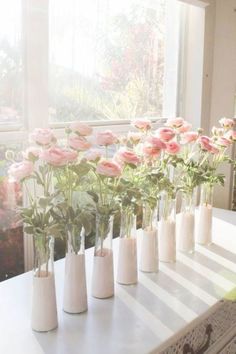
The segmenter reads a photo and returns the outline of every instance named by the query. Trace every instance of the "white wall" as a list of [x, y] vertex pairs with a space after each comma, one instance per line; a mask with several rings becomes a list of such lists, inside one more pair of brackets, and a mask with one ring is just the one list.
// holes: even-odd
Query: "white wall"
[[[234, 112], [236, 88], [236, 6], [236, 0], [215, 0], [215, 19], [214, 38], [213, 65], [211, 99], [210, 118], [210, 126], [217, 125], [219, 118], [224, 116], [229, 117], [233, 117], [235, 112]], [[215, 194], [215, 205], [224, 208], [229, 208], [231, 204], [231, 169], [228, 167], [221, 170], [226, 174], [226, 183], [224, 188], [218, 187]]]

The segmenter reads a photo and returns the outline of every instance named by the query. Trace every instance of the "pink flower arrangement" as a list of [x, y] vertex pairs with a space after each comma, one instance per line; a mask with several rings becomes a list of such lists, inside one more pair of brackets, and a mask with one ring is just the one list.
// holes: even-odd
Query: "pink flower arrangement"
[[38, 159], [41, 152], [41, 150], [39, 148], [35, 147], [30, 147], [28, 148], [24, 151], [22, 153], [24, 159], [34, 161]]
[[118, 138], [117, 137], [112, 131], [108, 130], [107, 130], [103, 132], [99, 132], [97, 135], [96, 142], [98, 145], [104, 146], [107, 146], [115, 144], [118, 142]]
[[233, 128], [233, 127], [235, 123], [233, 119], [227, 118], [223, 117], [225, 118], [221, 118], [219, 121], [219, 122], [222, 128], [223, 127], [225, 129], [229, 129]]
[[192, 131], [188, 132], [185, 132], [182, 136], [182, 138], [181, 143], [183, 144], [187, 144], [197, 141], [197, 140], [199, 136], [200, 135], [196, 132]]
[[119, 162], [124, 163], [136, 165], [139, 163], [140, 163], [140, 159], [136, 154], [136, 153], [132, 151], [125, 148], [120, 148], [116, 154], [115, 156], [116, 160], [121, 161]]
[[38, 128], [34, 130], [32, 134], [30, 134], [30, 139], [36, 143], [41, 146], [47, 146], [55, 143], [56, 141], [56, 139], [51, 129]]
[[121, 174], [122, 170], [120, 165], [114, 161], [102, 160], [98, 163], [96, 170], [96, 172], [100, 175], [102, 175], [108, 177], [119, 177]]
[[151, 128], [151, 121], [147, 119], [143, 119], [145, 118], [141, 119], [138, 119], [134, 120], [131, 124], [138, 129], [145, 132], [146, 131], [150, 130]]
[[89, 142], [82, 136], [73, 135], [68, 138], [68, 143], [69, 147], [75, 150], [80, 151], [84, 151], [88, 150], [91, 146], [91, 143]]
[[50, 165], [57, 167], [64, 166], [69, 163], [74, 162], [75, 162], [78, 156], [77, 152], [75, 151], [68, 150], [59, 148], [60, 147], [51, 147], [51, 148], [43, 150], [40, 156], [41, 159]]
[[28, 177], [31, 176], [34, 170], [34, 165], [32, 162], [28, 161], [24, 161], [17, 163], [13, 163], [10, 167], [8, 171], [8, 174], [10, 178], [10, 180], [14, 181], [19, 182]]
[[166, 128], [160, 128], [156, 130], [156, 136], [161, 139], [161, 140], [165, 142], [169, 142], [171, 140], [175, 137], [175, 133], [173, 129], [168, 127]]
[[170, 118], [168, 119], [166, 124], [165, 125], [172, 128], [178, 128], [182, 127], [185, 122], [183, 118], [179, 117], [175, 118]]
[[181, 148], [180, 144], [176, 143], [178, 142], [173, 141], [172, 142], [168, 142], [166, 145], [166, 151], [168, 154], [175, 155], [180, 152]]
[[91, 135], [93, 130], [90, 126], [86, 124], [81, 122], [75, 121], [76, 122], [72, 122], [69, 127], [72, 132], [77, 134], [81, 136], [87, 136]]

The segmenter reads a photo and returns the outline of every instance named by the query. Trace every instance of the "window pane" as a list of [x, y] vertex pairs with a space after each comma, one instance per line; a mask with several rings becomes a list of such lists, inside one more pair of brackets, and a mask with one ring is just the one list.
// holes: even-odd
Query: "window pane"
[[16, 152], [21, 150], [21, 144], [13, 144], [7, 147], [3, 145], [0, 145], [0, 281], [21, 273], [24, 272], [24, 262], [23, 229], [16, 212], [16, 206], [22, 204], [22, 194], [20, 186], [18, 183], [9, 182], [7, 176], [7, 171], [9, 163], [5, 158], [6, 149], [10, 149]]
[[21, 32], [21, 0], [0, 1], [0, 127], [20, 123], [22, 115], [23, 89], [22, 66]]
[[166, 31], [168, 26], [166, 21], [167, 1], [163, 0], [148, 1], [140, 0], [89, 0], [85, 1], [71, 0], [50, 0], [50, 104], [49, 112], [51, 122], [69, 121], [74, 119], [87, 120], [127, 119], [146, 115], [155, 116], [161, 116], [163, 112], [163, 91], [164, 83]]

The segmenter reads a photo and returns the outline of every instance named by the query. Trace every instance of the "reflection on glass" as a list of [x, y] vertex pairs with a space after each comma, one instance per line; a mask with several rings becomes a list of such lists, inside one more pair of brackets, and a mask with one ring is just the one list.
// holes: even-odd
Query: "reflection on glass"
[[[22, 194], [19, 183], [14, 182], [10, 182], [7, 177], [8, 162], [5, 158], [5, 153], [7, 149], [4, 145], [0, 145], [0, 281], [21, 273], [24, 271], [24, 259], [23, 236], [23, 229], [16, 212], [16, 206], [22, 204]], [[14, 151], [19, 151], [21, 148], [19, 143], [8, 147], [8, 148]]]
[[90, 120], [125, 119], [146, 115], [157, 116], [162, 115], [163, 97], [164, 58], [166, 27], [166, 0], [151, 1], [133, 0], [89, 0], [85, 1], [71, 0], [50, 0], [50, 7], [50, 104], [49, 111], [51, 121]]
[[22, 61], [21, 38], [21, 0], [0, 1], [0, 127], [13, 124], [20, 123], [22, 112], [23, 79], [22, 78]]

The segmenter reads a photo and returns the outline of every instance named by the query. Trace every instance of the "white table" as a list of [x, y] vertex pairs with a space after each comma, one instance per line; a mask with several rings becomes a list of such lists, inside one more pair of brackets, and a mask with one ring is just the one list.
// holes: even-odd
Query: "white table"
[[[139, 283], [134, 286], [122, 286], [116, 284], [115, 297], [104, 300], [95, 299], [90, 296], [90, 286], [93, 249], [87, 250], [88, 303], [89, 308], [87, 313], [76, 315], [70, 315], [62, 311], [62, 299], [64, 268], [64, 259], [55, 263], [59, 326], [56, 330], [46, 333], [37, 333], [32, 331], [30, 327], [31, 289], [32, 273], [27, 273], [0, 283], [0, 354], [7, 354], [140, 354], [149, 353], [156, 350], [172, 336], [179, 333], [191, 322], [203, 314], [228, 292], [236, 286], [236, 213], [219, 209], [214, 209], [213, 232], [214, 245], [207, 247], [197, 246], [194, 255], [178, 254], [176, 264], [166, 264], [160, 263], [160, 270], [157, 274], [139, 273]], [[117, 256], [118, 242], [114, 240], [115, 265]]]

